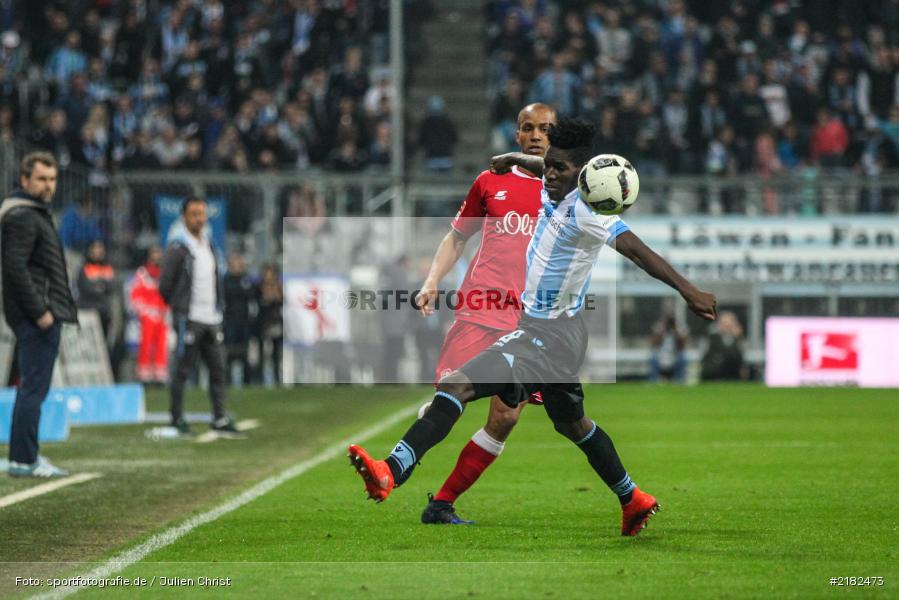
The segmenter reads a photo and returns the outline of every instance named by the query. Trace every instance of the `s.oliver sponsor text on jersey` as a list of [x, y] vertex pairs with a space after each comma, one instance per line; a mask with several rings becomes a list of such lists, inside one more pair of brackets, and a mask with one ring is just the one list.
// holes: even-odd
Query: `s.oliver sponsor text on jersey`
[[[511, 295], [518, 299], [524, 287], [526, 250], [534, 233], [536, 218], [541, 206], [542, 180], [515, 167], [511, 172], [499, 175], [485, 171], [476, 178], [452, 224], [453, 228], [468, 238], [479, 230], [482, 234], [481, 242], [470, 264], [459, 292], [467, 297], [471, 292], [497, 290], [505, 297]], [[510, 330], [517, 326], [519, 315], [518, 307], [497, 308], [489, 305], [479, 309], [460, 304], [456, 311], [456, 318], [497, 329]]]

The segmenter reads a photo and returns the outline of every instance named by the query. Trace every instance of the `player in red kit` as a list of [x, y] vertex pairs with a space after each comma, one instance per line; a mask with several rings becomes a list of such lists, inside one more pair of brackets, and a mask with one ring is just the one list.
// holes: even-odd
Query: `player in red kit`
[[[517, 326], [520, 310], [518, 303], [525, 283], [525, 255], [541, 204], [542, 179], [515, 167], [510, 173], [497, 174], [486, 170], [476, 178], [448, 233], [439, 246], [426, 279], [416, 300], [425, 316], [432, 314], [439, 283], [461, 256], [467, 240], [480, 230], [482, 236], [480, 245], [470, 265], [460, 290], [454, 321], [445, 338], [437, 364], [435, 381], [457, 369]], [[499, 455], [525, 404], [511, 409], [497, 397], [492, 397], [486, 425], [474, 434], [459, 456], [456, 466], [436, 495], [431, 496], [420, 520], [427, 524], [468, 524], [456, 515], [453, 502], [468, 489]], [[538, 103], [526, 106], [518, 114], [516, 140], [524, 153], [542, 157], [548, 146], [547, 129], [557, 121], [556, 113], [550, 106]]]
[[159, 263], [162, 256], [161, 248], [155, 247], [150, 249], [146, 264], [137, 270], [130, 298], [132, 307], [140, 320], [140, 339], [137, 358], [137, 376], [140, 381], [146, 383], [153, 382], [162, 383], [168, 381], [168, 326], [166, 320], [168, 308], [158, 289], [160, 270]]

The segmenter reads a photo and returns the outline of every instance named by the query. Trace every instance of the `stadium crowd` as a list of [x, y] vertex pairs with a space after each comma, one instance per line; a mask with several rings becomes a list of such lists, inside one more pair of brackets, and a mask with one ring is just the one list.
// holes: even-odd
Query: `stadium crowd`
[[518, 108], [528, 100], [553, 103], [562, 113], [580, 115], [598, 124], [597, 148], [630, 156], [645, 175], [700, 173], [723, 175], [754, 173], [763, 176], [814, 169], [850, 169], [869, 177], [899, 166], [899, 4], [893, 0], [797, 2], [793, 0], [740, 0], [733, 2], [706, 2], [682, 0], [577, 1], [573, 0], [495, 0], [488, 3], [490, 76], [496, 150], [510, 147]]
[[[240, 172], [320, 165], [344, 171], [389, 162], [391, 92], [388, 62], [388, 1], [320, 0], [176, 0], [168, 3], [145, 0], [100, 0], [80, 2], [6, 2], [0, 11], [0, 137], [7, 141], [24, 131], [34, 146], [53, 152], [63, 168], [74, 162], [89, 166], [93, 183], [100, 186], [114, 169], [217, 169]], [[22, 89], [27, 89], [28, 102], [21, 102]]]

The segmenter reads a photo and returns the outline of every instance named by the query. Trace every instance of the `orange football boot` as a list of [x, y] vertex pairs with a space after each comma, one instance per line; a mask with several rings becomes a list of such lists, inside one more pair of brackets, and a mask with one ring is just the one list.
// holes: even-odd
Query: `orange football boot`
[[622, 528], [621, 532], [622, 536], [635, 536], [646, 526], [649, 519], [660, 510], [660, 506], [654, 497], [649, 494], [642, 492], [639, 488], [635, 487], [633, 491], [631, 500], [626, 504], [622, 506]]
[[348, 456], [352, 465], [364, 481], [369, 498], [378, 502], [383, 502], [395, 486], [393, 476], [386, 461], [372, 459], [366, 451], [360, 446], [354, 444], [349, 446]]

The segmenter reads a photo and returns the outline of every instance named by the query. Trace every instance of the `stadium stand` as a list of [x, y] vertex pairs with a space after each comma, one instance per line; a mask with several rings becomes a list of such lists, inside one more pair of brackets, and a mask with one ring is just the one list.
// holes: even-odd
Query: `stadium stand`
[[[644, 175], [685, 174], [733, 175], [746, 172], [765, 177], [782, 173], [807, 175], [818, 170], [842, 169], [870, 176], [899, 167], [899, 8], [895, 2], [791, 2], [786, 0], [715, 3], [679, 0], [582, 2], [535, 0], [497, 0], [488, 3], [490, 80], [496, 150], [510, 147], [516, 108], [526, 101], [544, 101], [602, 124], [599, 145], [632, 158]], [[860, 211], [895, 210], [895, 198], [884, 204], [861, 203]]]
[[[124, 1], [13, 3], [7, 14], [0, 58], [3, 86], [3, 105], [12, 112], [0, 120], [16, 131], [27, 131], [32, 144], [56, 152], [64, 166], [72, 162], [89, 166], [95, 182], [102, 182], [116, 169], [218, 169], [240, 173], [259, 168], [284, 168], [343, 164], [336, 150], [352, 142], [355, 165], [368, 165], [368, 149], [389, 118], [391, 100], [387, 65], [387, 2], [338, 2], [313, 0], [232, 2], [217, 0], [164, 2]], [[15, 88], [22, 83], [27, 87], [27, 103], [16, 97]]]

